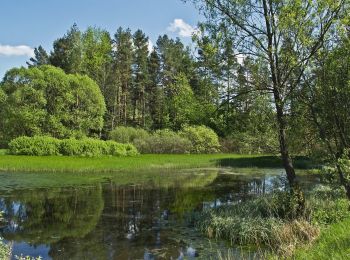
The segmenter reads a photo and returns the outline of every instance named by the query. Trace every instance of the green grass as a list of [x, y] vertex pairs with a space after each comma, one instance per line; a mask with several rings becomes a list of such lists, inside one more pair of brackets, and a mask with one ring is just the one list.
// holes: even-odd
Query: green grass
[[[0, 171], [3, 172], [91, 172], [116, 172], [132, 170], [171, 169], [181, 169], [211, 167], [242, 167], [277, 168], [281, 168], [281, 160], [276, 156], [250, 155], [220, 154], [202, 155], [163, 155], [141, 155], [133, 157], [92, 157], [94, 158], [80, 157], [52, 156], [22, 156], [0, 155]], [[298, 167], [298, 158], [296, 164]]]
[[350, 218], [343, 221], [332, 225], [322, 230], [321, 235], [313, 245], [309, 248], [299, 249], [295, 255], [294, 259], [312, 259], [319, 260], [326, 259], [324, 260], [333, 259], [350, 259]]

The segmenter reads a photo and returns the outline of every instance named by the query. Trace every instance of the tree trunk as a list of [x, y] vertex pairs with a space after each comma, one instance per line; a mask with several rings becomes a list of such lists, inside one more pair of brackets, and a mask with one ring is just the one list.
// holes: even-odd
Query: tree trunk
[[278, 95], [275, 94], [276, 113], [278, 126], [279, 143], [280, 147], [280, 151], [282, 159], [283, 167], [284, 167], [286, 172], [287, 178], [291, 187], [293, 187], [296, 183], [295, 184], [296, 178], [296, 176], [291, 157], [290, 158], [286, 135], [286, 117], [280, 104], [281, 102]]

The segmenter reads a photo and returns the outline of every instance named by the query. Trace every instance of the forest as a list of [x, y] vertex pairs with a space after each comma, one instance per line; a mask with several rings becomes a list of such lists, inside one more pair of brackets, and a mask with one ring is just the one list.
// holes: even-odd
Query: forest
[[[190, 46], [165, 34], [152, 45], [148, 36], [140, 29], [134, 31], [119, 26], [113, 33], [95, 25], [82, 30], [74, 23], [64, 35], [54, 41], [51, 50], [45, 50], [41, 45], [35, 48], [34, 55], [24, 67], [9, 69], [0, 84], [0, 150], [13, 155], [60, 156], [55, 162], [63, 161], [57, 171], [64, 171], [64, 156], [91, 157], [111, 156], [136, 157], [140, 154], [151, 154], [141, 163], [154, 165], [159, 160], [165, 165], [189, 164], [185, 157], [174, 157], [174, 154], [201, 154], [208, 157], [197, 158], [199, 166], [214, 167], [211, 158], [216, 160], [216, 167], [240, 165], [240, 157], [247, 159], [247, 167], [260, 167], [259, 160], [266, 160], [267, 168], [283, 168], [289, 192], [266, 195], [262, 198], [193, 216], [194, 221], [199, 223], [197, 228], [208, 235], [240, 244], [266, 244], [276, 256], [293, 257], [296, 251], [301, 259], [307, 252], [295, 250], [303, 243], [310, 243], [320, 236], [327, 241], [322, 229], [328, 225], [336, 229], [348, 218], [350, 191], [350, 3], [346, 0], [186, 0], [182, 2], [194, 4], [204, 18], [193, 34]], [[316, 174], [329, 186], [308, 196], [303, 187], [303, 176], [297, 171], [301, 168], [312, 168], [310, 175]], [[32, 162], [39, 165], [35, 158], [27, 161], [28, 166], [12, 166], [17, 160], [9, 157], [6, 162], [0, 162], [7, 171], [17, 167], [24, 171]], [[244, 233], [245, 217], [265, 230], [275, 230], [265, 236], [265, 231], [257, 230]], [[350, 245], [342, 242], [332, 250], [343, 250], [340, 259], [349, 252]], [[117, 158], [121, 166], [134, 163], [128, 158]], [[312, 166], [300, 167], [300, 160], [312, 162]], [[284, 237], [277, 229], [290, 231], [290, 237]], [[293, 249], [289, 250], [283, 242], [293, 244]], [[152, 159], [155, 154], [172, 154], [160, 156], [156, 159]], [[81, 161], [77, 168], [90, 163]], [[321, 203], [321, 197], [330, 204]]]

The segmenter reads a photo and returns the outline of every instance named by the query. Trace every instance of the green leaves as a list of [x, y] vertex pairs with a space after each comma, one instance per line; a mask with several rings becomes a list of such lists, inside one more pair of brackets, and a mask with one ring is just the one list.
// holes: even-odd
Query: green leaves
[[103, 117], [106, 110], [103, 97], [96, 83], [86, 76], [74, 75], [67, 75], [60, 69], [46, 65], [45, 66], [16, 69], [10, 70], [6, 75], [2, 84], [2, 102], [0, 102], [0, 112], [2, 117], [3, 131], [4, 138], [8, 141], [18, 136], [25, 135], [31, 136], [44, 134], [59, 138], [75, 136], [85, 136], [97, 133], [103, 128]]

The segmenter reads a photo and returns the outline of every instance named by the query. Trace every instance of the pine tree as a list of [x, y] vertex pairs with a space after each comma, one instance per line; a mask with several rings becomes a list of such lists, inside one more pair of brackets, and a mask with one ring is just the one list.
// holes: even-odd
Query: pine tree
[[56, 40], [53, 45], [53, 50], [50, 56], [50, 63], [55, 66], [63, 69], [67, 73], [81, 73], [82, 51], [81, 33], [76, 24], [74, 24], [67, 33], [63, 37]]
[[141, 30], [137, 30], [133, 36], [134, 53], [133, 70], [133, 95], [132, 99], [133, 103], [133, 123], [145, 127], [146, 123], [146, 87], [149, 83], [148, 66], [148, 43], [149, 39]]
[[132, 37], [130, 29], [123, 30], [120, 26], [117, 31], [114, 37], [114, 60], [115, 74], [116, 78], [114, 87], [117, 89], [115, 91], [116, 95], [115, 100], [116, 100], [115, 104], [119, 107], [115, 109], [116, 113], [116, 120], [113, 121], [112, 127], [113, 127], [119, 124], [127, 125], [129, 119], [130, 101], [130, 95], [132, 79], [133, 48]]
[[50, 62], [48, 53], [46, 52], [44, 48], [40, 45], [39, 47], [34, 49], [34, 57], [30, 58], [30, 61], [26, 62], [29, 68], [30, 67], [44, 65], [48, 65]]

